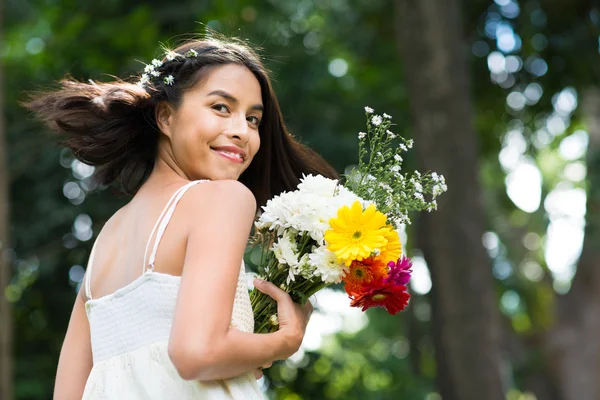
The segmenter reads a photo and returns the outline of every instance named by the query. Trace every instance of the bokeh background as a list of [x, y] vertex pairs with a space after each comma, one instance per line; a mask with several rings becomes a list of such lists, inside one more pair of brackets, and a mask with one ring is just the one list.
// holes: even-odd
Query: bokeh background
[[8, 400], [50, 399], [57, 360], [73, 303], [93, 241], [105, 221], [129, 199], [112, 188], [97, 188], [92, 181], [93, 170], [56, 146], [56, 141], [18, 105], [28, 91], [47, 87], [68, 73], [78, 79], [108, 80], [137, 74], [159, 51], [159, 43], [173, 44], [184, 35], [212, 30], [247, 39], [261, 50], [274, 76], [276, 89], [288, 124], [299, 139], [317, 150], [341, 172], [357, 161], [357, 133], [365, 128], [364, 106], [393, 115], [396, 132], [415, 140], [415, 148], [406, 158], [405, 169], [433, 170], [445, 175], [450, 190], [440, 198], [438, 212], [415, 216], [402, 237], [406, 252], [414, 261], [411, 304], [405, 312], [392, 317], [379, 308], [363, 313], [350, 307], [340, 288], [324, 291], [319, 297], [301, 352], [269, 369], [260, 384], [272, 399], [581, 400], [600, 400], [600, 114], [599, 66], [600, 5], [594, 0], [265, 0], [143, 0], [3, 0], [1, 49], [0, 198], [0, 399]]

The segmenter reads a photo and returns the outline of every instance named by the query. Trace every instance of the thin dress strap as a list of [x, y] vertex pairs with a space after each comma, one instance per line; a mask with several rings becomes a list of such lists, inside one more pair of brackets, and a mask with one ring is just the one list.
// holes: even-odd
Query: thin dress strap
[[92, 300], [92, 296], [90, 284], [91, 280], [92, 270], [96, 246], [98, 242], [98, 238], [96, 238], [96, 240], [93, 245], [88, 261], [87, 267], [86, 270], [85, 279], [84, 283], [86, 296], [88, 300]]
[[[176, 191], [167, 203], [154, 226], [147, 243], [144, 255], [144, 260], [143, 273], [149, 272], [153, 271], [154, 267], [155, 258], [160, 241], [178, 203], [188, 189], [198, 183], [204, 181], [202, 180], [190, 182]], [[156, 236], [150, 257], [146, 264], [146, 255], [152, 239], [157, 228]]]

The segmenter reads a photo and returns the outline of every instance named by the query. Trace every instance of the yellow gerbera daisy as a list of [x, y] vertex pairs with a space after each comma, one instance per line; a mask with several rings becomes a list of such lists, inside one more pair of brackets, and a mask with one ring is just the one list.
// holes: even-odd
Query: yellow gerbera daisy
[[386, 216], [377, 210], [374, 204], [369, 205], [364, 213], [360, 201], [355, 201], [351, 207], [344, 206], [338, 210], [337, 217], [331, 218], [329, 222], [331, 229], [327, 230], [324, 237], [328, 244], [327, 248], [336, 254], [337, 258], [347, 266], [356, 260], [362, 260], [369, 257], [374, 250], [383, 248], [387, 242], [386, 236], [389, 230], [385, 225], [386, 220]]
[[402, 247], [399, 236], [397, 232], [392, 226], [388, 225], [389, 231], [383, 236], [387, 239], [387, 244], [381, 248], [381, 252], [378, 257], [385, 263], [392, 261], [396, 262], [402, 253]]

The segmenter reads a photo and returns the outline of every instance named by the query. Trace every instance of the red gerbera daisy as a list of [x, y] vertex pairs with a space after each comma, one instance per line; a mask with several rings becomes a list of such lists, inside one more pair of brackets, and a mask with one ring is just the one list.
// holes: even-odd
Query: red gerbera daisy
[[375, 280], [384, 279], [388, 274], [388, 267], [380, 260], [373, 258], [368, 258], [361, 261], [353, 261], [349, 268], [348, 272], [343, 277], [345, 291], [351, 296], [354, 296], [361, 293], [365, 284]]
[[401, 285], [397, 285], [392, 282], [386, 282], [382, 279], [378, 279], [364, 284], [362, 288], [362, 292], [355, 295], [351, 303], [351, 307], [362, 307], [362, 311], [365, 311], [369, 308], [378, 306], [384, 308], [392, 315], [403, 310], [407, 306], [410, 295], [406, 291], [408, 287]]

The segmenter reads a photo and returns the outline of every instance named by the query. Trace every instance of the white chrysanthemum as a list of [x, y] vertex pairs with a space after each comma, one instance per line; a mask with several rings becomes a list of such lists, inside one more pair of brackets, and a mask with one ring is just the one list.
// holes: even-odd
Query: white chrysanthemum
[[298, 250], [296, 244], [288, 234], [287, 234], [279, 238], [277, 242], [272, 245], [272, 250], [277, 259], [280, 264], [285, 264], [294, 267], [298, 265], [298, 256], [297, 254]]
[[370, 114], [374, 112], [373, 108], [367, 106], [363, 109], [365, 109], [365, 112]]
[[392, 119], [392, 116], [385, 113], [383, 113], [383, 117], [387, 119]]
[[345, 272], [349, 269], [343, 264], [338, 263], [336, 255], [325, 247], [327, 246], [322, 246], [315, 249], [309, 256], [309, 263], [315, 270], [315, 274], [321, 277], [324, 283], [340, 283]]
[[394, 156], [394, 160], [396, 160], [398, 162], [402, 162], [403, 160], [403, 159], [399, 154], [395, 154]]
[[298, 188], [301, 192], [308, 193], [325, 196], [332, 197], [334, 196], [335, 192], [338, 182], [337, 180], [327, 178], [321, 175], [307, 175], [302, 178]]
[[364, 132], [359, 132], [358, 137], [358, 138], [362, 140], [363, 139], [365, 138], [367, 134]]

